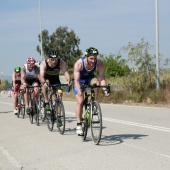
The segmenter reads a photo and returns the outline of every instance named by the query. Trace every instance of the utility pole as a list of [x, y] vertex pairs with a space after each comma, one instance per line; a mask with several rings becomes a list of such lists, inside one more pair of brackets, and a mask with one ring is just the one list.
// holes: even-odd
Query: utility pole
[[43, 52], [42, 39], [42, 24], [41, 11], [41, 0], [39, 0], [39, 11], [40, 25], [40, 34], [41, 48], [41, 61], [43, 61], [44, 57], [43, 56]]
[[159, 90], [160, 88], [160, 82], [159, 67], [159, 29], [158, 14], [158, 0], [155, 0], [155, 5], [156, 3], [155, 7], [156, 5], [156, 89]]

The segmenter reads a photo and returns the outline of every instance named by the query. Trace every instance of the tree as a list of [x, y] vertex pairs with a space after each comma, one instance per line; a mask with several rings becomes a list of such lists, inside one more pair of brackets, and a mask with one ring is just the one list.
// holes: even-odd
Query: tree
[[138, 87], [139, 91], [145, 91], [153, 87], [154, 84], [155, 86], [155, 76], [156, 78], [155, 70], [156, 64], [152, 61], [155, 61], [155, 56], [150, 55], [149, 53], [149, 49], [153, 48], [152, 47], [148, 42], [144, 42], [144, 39], [141, 39], [141, 42], [134, 45], [133, 44], [129, 42], [127, 46], [122, 49], [126, 52], [128, 52], [128, 58], [133, 71], [130, 73], [132, 73], [132, 77], [134, 78], [134, 74], [137, 75], [138, 75], [138, 80], [136, 85], [134, 86]]
[[[67, 66], [72, 66], [73, 64], [71, 60], [72, 57], [80, 57], [82, 54], [81, 50], [79, 50], [80, 39], [79, 38], [74, 32], [73, 30], [69, 31], [68, 32], [68, 27], [58, 27], [55, 32], [50, 35], [49, 34], [48, 30], [43, 30], [42, 33], [42, 40], [43, 52], [46, 58], [48, 52], [50, 49], [54, 49], [58, 51], [60, 56], [63, 60], [67, 61]], [[37, 48], [37, 52], [41, 53], [40, 47], [38, 44]], [[40, 33], [38, 36], [40, 42], [41, 42]]]
[[100, 55], [99, 57], [103, 62], [105, 66], [105, 73], [107, 77], [120, 77], [124, 76], [128, 74], [130, 70], [128, 66], [127, 67], [127, 63], [126, 60], [122, 59], [122, 56], [120, 55], [115, 56], [111, 54], [110, 55], [105, 57], [106, 56]]

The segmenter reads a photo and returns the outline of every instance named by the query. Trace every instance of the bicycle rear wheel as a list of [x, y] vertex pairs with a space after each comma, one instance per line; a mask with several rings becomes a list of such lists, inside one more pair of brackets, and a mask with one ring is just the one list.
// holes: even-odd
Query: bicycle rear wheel
[[47, 126], [49, 130], [49, 131], [53, 131], [54, 124], [55, 118], [54, 110], [52, 104], [52, 102], [49, 103], [50, 105], [51, 110], [50, 111], [46, 111], [46, 118]]
[[60, 133], [60, 134], [64, 134], [65, 128], [65, 111], [63, 103], [63, 101], [59, 98], [58, 97], [55, 107], [54, 111], [55, 109], [55, 113], [56, 121], [55, 122]]
[[96, 101], [95, 100], [92, 104], [92, 110], [90, 124], [91, 129], [91, 133], [92, 139], [96, 145], [98, 145], [100, 141], [102, 133], [102, 114], [100, 106], [98, 102]]

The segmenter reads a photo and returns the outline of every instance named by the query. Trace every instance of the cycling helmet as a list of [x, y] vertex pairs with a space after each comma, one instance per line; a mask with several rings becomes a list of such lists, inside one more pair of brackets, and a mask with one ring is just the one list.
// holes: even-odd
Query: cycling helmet
[[86, 48], [85, 55], [87, 57], [91, 55], [96, 55], [96, 57], [99, 53], [97, 49], [93, 47], [91, 47], [87, 49]]
[[36, 60], [32, 57], [28, 57], [27, 60], [27, 64], [35, 64]]
[[13, 70], [16, 72], [20, 72], [21, 68], [19, 67], [17, 67]]
[[51, 58], [58, 58], [58, 52], [55, 50], [49, 50], [48, 53], [48, 57]]

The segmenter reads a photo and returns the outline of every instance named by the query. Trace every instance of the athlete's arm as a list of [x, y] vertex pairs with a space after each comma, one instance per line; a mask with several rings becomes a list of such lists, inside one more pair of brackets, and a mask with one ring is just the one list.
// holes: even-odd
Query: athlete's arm
[[[104, 64], [99, 60], [98, 59], [97, 69], [99, 72], [100, 85], [102, 86], [106, 86], [107, 84], [106, 83], [104, 69]], [[105, 91], [105, 96], [109, 96], [109, 94], [107, 92], [106, 88], [103, 88], [104, 93]]]
[[21, 83], [24, 84], [25, 82], [26, 74], [26, 70], [24, 64], [21, 68]]
[[69, 83], [70, 86], [71, 84], [71, 77], [69, 73], [65, 62], [61, 59], [60, 60], [60, 69], [63, 71], [66, 78]]
[[82, 95], [80, 84], [79, 82], [80, 78], [80, 72], [82, 68], [82, 63], [80, 59], [75, 63], [74, 68], [74, 80], [75, 86], [78, 91], [78, 94], [81, 95]]
[[46, 68], [46, 64], [44, 60], [40, 65], [40, 70], [39, 79], [42, 84], [45, 82], [45, 78], [44, 77]]
[[16, 81], [15, 71], [12, 75], [12, 80], [13, 86], [15, 89], [15, 79]]

